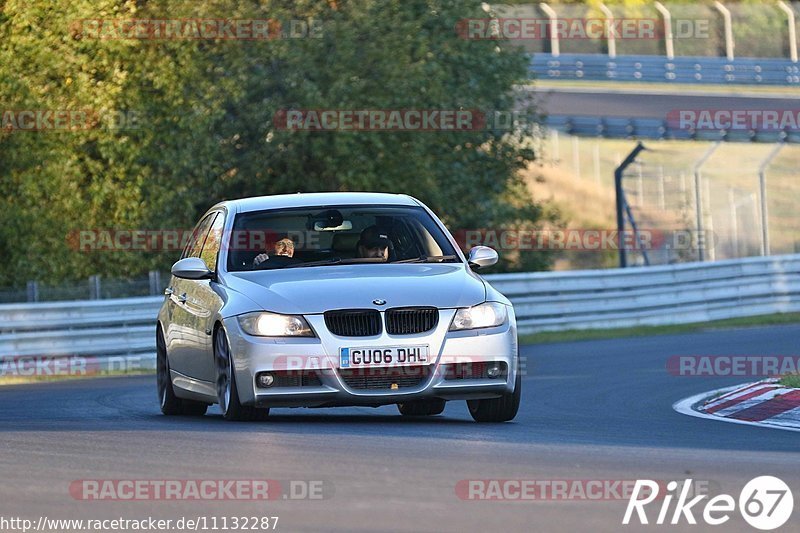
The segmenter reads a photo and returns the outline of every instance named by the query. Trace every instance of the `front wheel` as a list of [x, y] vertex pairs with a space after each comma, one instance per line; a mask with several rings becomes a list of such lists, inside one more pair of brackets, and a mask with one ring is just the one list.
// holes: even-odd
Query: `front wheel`
[[468, 400], [467, 403], [470, 414], [476, 422], [487, 422], [496, 423], [509, 421], [515, 418], [519, 408], [521, 393], [521, 373], [517, 370], [514, 389], [513, 393], [507, 393], [498, 398], [490, 399], [472, 400]]
[[245, 406], [240, 403], [231, 353], [226, 336], [220, 327], [215, 333], [214, 352], [217, 369], [217, 375], [216, 386], [219, 405], [225, 419], [233, 421], [263, 420], [269, 415], [269, 409], [262, 409], [249, 406]]
[[173, 386], [170, 375], [170, 369], [165, 342], [160, 327], [157, 331], [156, 347], [157, 349], [156, 357], [157, 385], [161, 411], [165, 415], [201, 416], [205, 414], [208, 406], [207, 404], [200, 402], [179, 398], [175, 395]]
[[446, 401], [441, 399], [434, 399], [432, 400], [427, 400], [399, 403], [397, 404], [399, 412], [404, 416], [431, 416], [441, 414], [445, 407]]

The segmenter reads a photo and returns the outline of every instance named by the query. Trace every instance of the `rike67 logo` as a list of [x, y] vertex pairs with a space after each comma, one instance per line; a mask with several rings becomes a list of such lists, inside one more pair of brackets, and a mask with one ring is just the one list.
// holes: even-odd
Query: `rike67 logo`
[[[792, 492], [788, 485], [779, 478], [771, 476], [760, 476], [748, 482], [741, 491], [737, 502], [732, 495], [720, 494], [710, 498], [704, 505], [698, 505], [709, 496], [705, 494], [689, 499], [692, 489], [692, 479], [686, 479], [681, 487], [675, 480], [667, 484], [665, 494], [660, 493], [661, 486], [654, 480], [637, 480], [630, 498], [622, 523], [628, 526], [635, 514], [640, 524], [649, 524], [652, 516], [648, 517], [645, 507], [657, 500], [661, 505], [654, 523], [660, 525], [667, 524], [678, 525], [683, 519], [689, 524], [697, 524], [695, 513], [702, 516], [702, 520], [709, 525], [722, 525], [729, 521], [736, 508], [747, 523], [757, 529], [766, 531], [777, 529], [786, 523], [791, 517], [794, 504]], [[676, 496], [677, 498], [674, 509], [670, 509]]]

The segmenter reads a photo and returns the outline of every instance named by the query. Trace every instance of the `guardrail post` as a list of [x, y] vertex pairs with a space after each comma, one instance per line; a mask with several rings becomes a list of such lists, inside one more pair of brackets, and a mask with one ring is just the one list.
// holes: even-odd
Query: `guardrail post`
[[766, 170], [767, 168], [783, 147], [783, 143], [778, 143], [759, 166], [759, 192], [761, 223], [761, 256], [770, 256], [769, 224], [768, 217], [767, 195], [766, 182]]
[[734, 61], [735, 56], [734, 53], [734, 47], [735, 45], [732, 30], [732, 21], [730, 12], [722, 3], [717, 0], [714, 3], [715, 8], [719, 11], [723, 18], [724, 26], [725, 38], [726, 54], [728, 61]]
[[778, 7], [787, 15], [789, 48], [790, 58], [792, 62], [798, 62], [798, 51], [796, 29], [795, 11], [787, 3], [782, 0], [778, 0]]
[[90, 294], [89, 298], [92, 300], [101, 299], [101, 284], [99, 275], [93, 275], [88, 278], [89, 284], [89, 290]]
[[616, 203], [617, 226], [619, 245], [618, 244], [620, 267], [627, 268], [627, 256], [625, 247], [622, 245], [623, 241], [623, 236], [625, 228], [624, 213], [626, 202], [622, 185], [622, 179], [626, 168], [633, 163], [638, 155], [646, 147], [639, 141], [635, 148], [615, 170], [614, 177], [615, 181]]
[[674, 60], [674, 41], [672, 27], [671, 12], [661, 3], [657, 1], [653, 4], [662, 16], [664, 27], [664, 41], [666, 57], [670, 60]]
[[38, 281], [32, 280], [27, 282], [27, 302], [39, 302], [39, 292]]
[[557, 14], [547, 3], [541, 2], [540, 6], [542, 10], [547, 16], [549, 20], [550, 44], [550, 54], [554, 57], [558, 57], [560, 54], [560, 45], [557, 24]]
[[599, 8], [603, 13], [606, 18], [605, 29], [606, 27], [606, 40], [608, 48], [608, 56], [612, 59], [616, 58], [616, 39], [613, 26], [614, 20], [613, 12], [604, 4], [600, 3]]
[[720, 145], [720, 141], [716, 141], [697, 162], [694, 167], [695, 189], [695, 200], [696, 222], [697, 239], [699, 244], [698, 249], [699, 261], [702, 262], [705, 260], [705, 248], [707, 241], [703, 233], [703, 208], [701, 186], [701, 169], [704, 164], [713, 154]]

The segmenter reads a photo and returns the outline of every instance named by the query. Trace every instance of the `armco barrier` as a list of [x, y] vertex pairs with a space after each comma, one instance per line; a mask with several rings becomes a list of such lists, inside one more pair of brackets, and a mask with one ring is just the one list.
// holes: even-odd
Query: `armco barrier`
[[488, 280], [514, 303], [520, 333], [576, 329], [617, 328], [644, 325], [669, 325], [777, 313], [800, 311], [800, 254], [730, 260], [708, 263], [699, 263], [607, 270], [511, 274], [487, 276]]
[[[487, 279], [514, 303], [520, 334], [544, 331], [677, 324], [775, 313], [800, 311], [800, 254], [699, 263], [621, 269], [488, 275]], [[20, 356], [134, 356], [146, 361], [154, 360], [155, 316], [164, 297], [146, 297], [129, 299], [0, 305], [0, 358]]]
[[800, 142], [800, 128], [780, 130], [689, 130], [680, 128], [665, 119], [608, 117], [600, 116], [582, 116], [548, 115], [545, 120], [548, 128], [561, 131], [571, 135], [586, 137], [693, 140], [711, 141], [752, 142], [774, 143], [783, 142], [795, 144]]
[[599, 54], [561, 54], [555, 57], [551, 54], [538, 53], [533, 55], [530, 67], [531, 76], [538, 79], [561, 80], [611, 81], [662, 83], [746, 85], [800, 86], [800, 64], [787, 59], [771, 58], [739, 58], [731, 61], [723, 57], [677, 57], [670, 59], [663, 56], [645, 55], [618, 56], [614, 58]]

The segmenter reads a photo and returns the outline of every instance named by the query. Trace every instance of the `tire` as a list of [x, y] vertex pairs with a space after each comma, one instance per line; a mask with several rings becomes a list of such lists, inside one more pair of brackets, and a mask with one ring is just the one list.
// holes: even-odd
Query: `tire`
[[269, 409], [258, 408], [242, 405], [239, 398], [231, 354], [226, 335], [221, 327], [216, 329], [214, 339], [214, 355], [217, 368], [217, 375], [216, 386], [219, 405], [225, 420], [236, 421], [264, 420], [268, 417]]
[[435, 399], [431, 400], [423, 400], [396, 404], [401, 415], [406, 416], [429, 416], [438, 415], [442, 413], [445, 407], [446, 401], [441, 399]]
[[208, 406], [207, 404], [200, 402], [178, 398], [175, 394], [172, 382], [170, 377], [169, 364], [164, 338], [160, 328], [157, 328], [157, 334], [156, 345], [157, 349], [156, 360], [158, 396], [162, 413], [169, 416], [201, 416], [205, 414]]
[[506, 422], [514, 419], [518, 411], [521, 397], [521, 373], [517, 370], [514, 389], [513, 393], [508, 393], [504, 394], [499, 398], [475, 400], [468, 400], [467, 403], [470, 414], [476, 422], [487, 423], [495, 423]]

